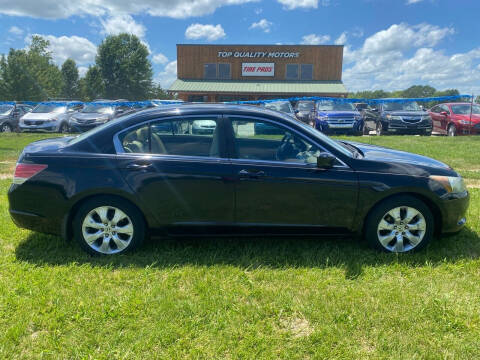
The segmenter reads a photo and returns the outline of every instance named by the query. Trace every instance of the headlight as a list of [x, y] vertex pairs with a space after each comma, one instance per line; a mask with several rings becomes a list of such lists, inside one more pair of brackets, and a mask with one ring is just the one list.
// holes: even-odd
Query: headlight
[[393, 116], [389, 114], [385, 116], [387, 117], [386, 118], [389, 120], [397, 120], [402, 121], [402, 117], [400, 116]]
[[357, 115], [356, 116], [355, 114], [354, 119], [358, 121], [359, 120], [361, 119], [361, 116]]
[[96, 118], [94, 122], [97, 123], [103, 123], [107, 121], [108, 121], [109, 117], [107, 116], [101, 116], [103, 117]]
[[434, 175], [429, 178], [438, 183], [449, 193], [462, 193], [466, 191], [466, 187], [462, 177], [460, 176], [456, 177], [438, 176]]
[[468, 120], [459, 120], [459, 123], [462, 124], [466, 125], [470, 124], [470, 121]]
[[319, 120], [324, 121], [328, 121], [329, 120], [328, 116], [321, 116], [320, 115]]

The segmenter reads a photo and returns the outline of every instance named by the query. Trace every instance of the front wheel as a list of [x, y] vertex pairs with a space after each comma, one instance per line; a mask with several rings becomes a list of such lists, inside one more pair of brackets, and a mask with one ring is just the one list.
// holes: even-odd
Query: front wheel
[[374, 248], [387, 252], [394, 252], [398, 253], [415, 251], [424, 248], [430, 241], [433, 236], [434, 230], [434, 220], [431, 212], [424, 202], [412, 196], [405, 195], [391, 198], [384, 201], [374, 208], [368, 216], [366, 221], [364, 234], [368, 243]]
[[2, 133], [3, 132], [8, 133], [12, 132], [12, 128], [10, 124], [6, 123], [2, 124], [0, 129]]
[[456, 136], [457, 132], [457, 130], [455, 126], [456, 125], [451, 124], [448, 128], [447, 133], [448, 136]]
[[75, 215], [73, 223], [74, 237], [81, 247], [87, 252], [94, 255], [110, 255], [122, 253], [132, 250], [137, 247], [143, 242], [145, 235], [145, 223], [142, 216], [136, 208], [128, 202], [114, 197], [103, 196], [92, 199], [83, 204]]
[[60, 126], [59, 131], [60, 133], [65, 134], [69, 132], [69, 127], [67, 123], [62, 123]]
[[383, 126], [381, 121], [379, 121], [376, 125], [376, 135], [379, 136], [384, 135], [385, 133], [383, 129]]

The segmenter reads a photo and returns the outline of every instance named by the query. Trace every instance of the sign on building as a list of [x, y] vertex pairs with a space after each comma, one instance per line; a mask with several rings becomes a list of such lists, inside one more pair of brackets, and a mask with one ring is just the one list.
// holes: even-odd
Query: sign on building
[[242, 76], [266, 76], [273, 77], [274, 75], [274, 63], [242, 63]]

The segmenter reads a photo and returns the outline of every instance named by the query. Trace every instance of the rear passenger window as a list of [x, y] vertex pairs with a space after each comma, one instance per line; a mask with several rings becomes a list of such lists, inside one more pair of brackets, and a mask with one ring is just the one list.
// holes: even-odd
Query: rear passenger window
[[184, 120], [166, 120], [155, 122], [128, 132], [122, 135], [120, 139], [125, 152], [136, 153], [146, 153], [168, 155], [187, 156], [216, 157], [220, 157], [220, 133], [217, 126], [217, 119], [209, 117]]

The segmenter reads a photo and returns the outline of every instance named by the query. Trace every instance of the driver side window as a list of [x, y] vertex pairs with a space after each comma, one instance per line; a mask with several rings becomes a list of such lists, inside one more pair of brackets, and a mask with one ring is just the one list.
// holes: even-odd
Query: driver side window
[[287, 162], [307, 164], [316, 164], [316, 159], [321, 152], [319, 148], [285, 127], [265, 121], [248, 119], [244, 120], [231, 120], [235, 142], [233, 158], [240, 159], [271, 161]]

